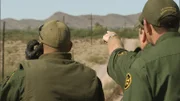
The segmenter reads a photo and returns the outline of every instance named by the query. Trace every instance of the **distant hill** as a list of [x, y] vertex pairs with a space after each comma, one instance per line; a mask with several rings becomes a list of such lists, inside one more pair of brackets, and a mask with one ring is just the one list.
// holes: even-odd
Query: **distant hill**
[[[63, 17], [64, 15], [65, 22], [69, 27], [74, 28], [89, 28], [90, 26], [90, 19], [91, 15], [83, 15], [75, 16], [71, 15], [61, 12], [57, 12], [53, 14], [53, 15], [48, 18], [44, 20], [25, 19], [19, 20], [11, 19], [13, 18], [1, 19], [4, 21], [6, 21], [6, 29], [33, 29], [37, 28], [41, 25], [46, 21], [54, 19], [57, 20], [63, 21]], [[98, 23], [108, 28], [112, 28], [129, 27], [133, 27], [137, 21], [138, 17], [139, 17], [140, 13], [136, 14], [128, 15], [125, 16], [116, 14], [109, 14], [105, 16], [95, 15], [93, 15], [93, 26], [96, 23]], [[2, 21], [1, 22], [1, 27], [2, 25]]]

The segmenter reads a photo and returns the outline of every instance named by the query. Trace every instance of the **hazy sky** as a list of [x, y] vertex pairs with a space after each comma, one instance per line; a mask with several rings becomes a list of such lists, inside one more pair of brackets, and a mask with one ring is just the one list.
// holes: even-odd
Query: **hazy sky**
[[[1, 0], [1, 17], [2, 19], [7, 18], [11, 18], [20, 19], [27, 18], [38, 19], [42, 20], [47, 18], [53, 14], [58, 11], [67, 13], [73, 15], [79, 15], [90, 14], [90, 13], [98, 15], [105, 15], [111, 13], [121, 14], [124, 15], [133, 14], [141, 12], [142, 9], [144, 5], [147, 0]], [[173, 0], [176, 1], [179, 5], [179, 0]]]

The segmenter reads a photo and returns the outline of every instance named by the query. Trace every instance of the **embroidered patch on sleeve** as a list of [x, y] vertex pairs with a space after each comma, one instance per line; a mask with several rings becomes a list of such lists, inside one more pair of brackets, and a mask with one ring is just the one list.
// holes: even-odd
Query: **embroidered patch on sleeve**
[[118, 57], [119, 56], [123, 55], [127, 53], [127, 51], [123, 51], [123, 52], [118, 53]]
[[124, 89], [127, 90], [130, 86], [132, 82], [132, 77], [130, 73], [127, 73], [125, 82], [125, 86]]

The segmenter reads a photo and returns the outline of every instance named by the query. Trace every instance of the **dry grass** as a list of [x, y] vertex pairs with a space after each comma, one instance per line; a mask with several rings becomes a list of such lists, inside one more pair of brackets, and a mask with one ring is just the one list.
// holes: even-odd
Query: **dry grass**
[[98, 64], [105, 64], [107, 60], [107, 57], [99, 56], [98, 54], [96, 55], [92, 55], [86, 58], [86, 61], [91, 63]]
[[73, 40], [73, 46], [72, 51], [71, 51], [74, 57], [74, 61], [75, 60], [87, 65], [88, 66], [92, 68], [96, 65], [105, 64], [108, 59], [108, 53], [106, 48], [107, 48], [106, 44], [103, 44], [101, 39], [96, 40], [92, 40], [92, 46], [91, 43], [90, 39], [82, 39], [80, 40]]
[[26, 45], [20, 41], [7, 41], [5, 44], [5, 74], [6, 76], [10, 75], [13, 71], [15, 71], [17, 67], [16, 67], [19, 62], [25, 59], [24, 54], [25, 56], [24, 52], [25, 48]]

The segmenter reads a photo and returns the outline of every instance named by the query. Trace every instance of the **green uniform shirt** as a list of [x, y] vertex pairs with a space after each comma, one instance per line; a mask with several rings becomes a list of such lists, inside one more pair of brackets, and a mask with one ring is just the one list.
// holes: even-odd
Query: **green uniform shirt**
[[[180, 45], [180, 34], [176, 32], [168, 32], [161, 36], [160, 38], [157, 42], [155, 46], [150, 47], [138, 53], [130, 52], [126, 52], [125, 54], [121, 54], [121, 53], [125, 51], [114, 51], [112, 55], [111, 56], [108, 67], [108, 72], [111, 77], [122, 86], [124, 87], [124, 96], [123, 101], [180, 101]], [[124, 82], [122, 81], [125, 80]]]
[[22, 101], [22, 97], [24, 90], [24, 81], [23, 83], [25, 73], [24, 72], [23, 68], [19, 68], [18, 70], [13, 73], [12, 74], [9, 78], [6, 78], [8, 79], [4, 81], [0, 87], [0, 101]]
[[22, 100], [27, 101], [104, 101], [104, 94], [102, 88], [101, 82], [97, 76], [96, 75], [95, 71], [79, 63], [72, 60], [71, 59], [71, 54], [67, 53], [63, 53], [55, 52], [57, 53], [46, 54], [42, 55], [38, 60], [30, 60], [22, 62], [19, 66], [19, 71], [18, 69], [2, 87], [1, 85], [0, 100], [1, 101], [18, 101]]
[[[111, 55], [109, 60], [108, 67], [107, 71], [110, 77], [112, 77], [123, 89], [124, 87], [126, 75], [128, 71], [131, 67], [131, 65], [134, 61], [140, 54], [141, 49], [139, 47], [134, 50], [136, 51], [132, 51], [128, 52], [127, 50], [123, 49], [120, 48], [115, 50]], [[149, 43], [144, 49], [144, 50], [150, 48], [148, 47], [152, 47], [151, 46]]]

